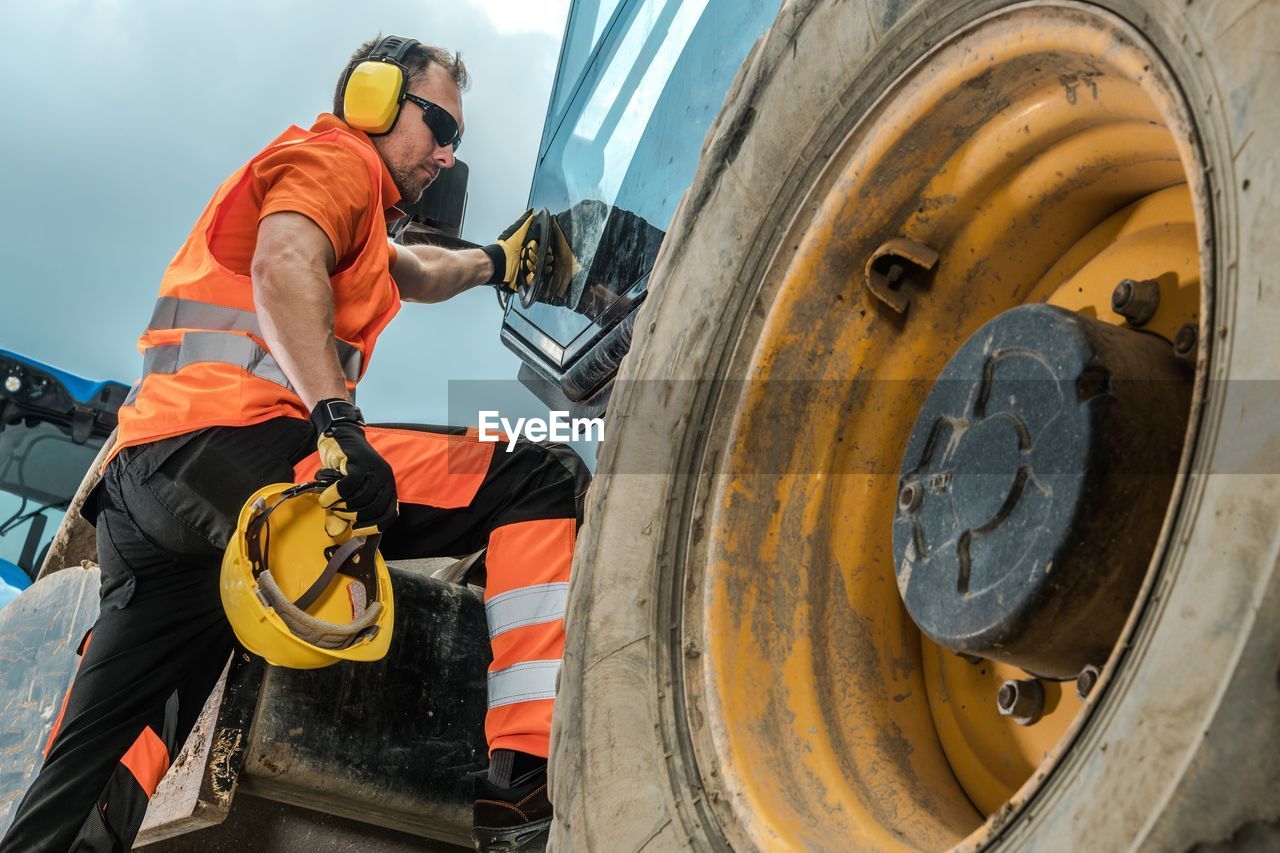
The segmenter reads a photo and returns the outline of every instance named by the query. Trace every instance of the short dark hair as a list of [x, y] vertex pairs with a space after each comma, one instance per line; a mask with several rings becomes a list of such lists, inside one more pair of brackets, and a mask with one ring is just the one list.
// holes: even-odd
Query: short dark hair
[[[433, 63], [445, 69], [460, 91], [464, 91], [469, 86], [469, 76], [460, 53], [452, 53], [442, 48], [423, 44], [419, 44], [410, 49], [403, 62], [408, 70], [408, 84], [411, 85], [422, 77]], [[343, 119], [344, 81], [351, 66], [370, 56], [382, 38], [380, 34], [361, 44], [352, 55], [339, 78], [334, 96], [333, 111], [336, 116]]]

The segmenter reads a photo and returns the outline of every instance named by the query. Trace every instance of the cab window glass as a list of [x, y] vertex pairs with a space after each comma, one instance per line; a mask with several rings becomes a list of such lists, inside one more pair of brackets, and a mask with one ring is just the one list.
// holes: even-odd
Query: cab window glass
[[624, 6], [578, 86], [545, 151], [535, 175], [531, 204], [551, 209], [571, 251], [574, 273], [560, 292], [519, 313], [563, 348], [599, 333], [610, 307], [642, 279], [653, 263], [680, 196], [692, 180], [704, 138], [750, 46], [773, 22], [780, 0], [634, 0]]
[[0, 559], [19, 568], [31, 578], [39, 569], [46, 550], [66, 513], [61, 507], [24, 503], [17, 495], [0, 491]]
[[32, 576], [39, 568], [44, 552], [57, 530], [67, 506], [103, 443], [101, 438], [95, 437], [83, 444], [76, 444], [65, 430], [46, 421], [20, 421], [5, 425], [0, 434], [0, 559], [17, 566]]
[[591, 54], [599, 42], [610, 20], [620, 4], [620, 0], [583, 0], [573, 5], [563, 48], [556, 89], [553, 93], [549, 107], [549, 115], [558, 115], [573, 92]]

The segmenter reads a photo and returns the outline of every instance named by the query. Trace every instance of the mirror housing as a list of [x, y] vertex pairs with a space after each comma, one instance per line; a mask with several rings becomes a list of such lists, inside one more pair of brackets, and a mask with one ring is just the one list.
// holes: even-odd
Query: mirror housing
[[459, 238], [464, 223], [469, 173], [469, 167], [462, 160], [456, 160], [452, 168], [441, 171], [416, 202], [409, 205], [401, 204], [400, 208], [407, 214], [407, 219], [432, 231], [451, 238]]

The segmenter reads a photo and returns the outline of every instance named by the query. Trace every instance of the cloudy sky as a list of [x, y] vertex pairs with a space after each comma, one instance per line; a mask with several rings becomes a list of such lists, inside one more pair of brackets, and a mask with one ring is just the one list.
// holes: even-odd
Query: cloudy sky
[[[486, 243], [524, 210], [569, 0], [381, 0], [358, 4], [340, 0], [44, 0], [0, 6], [0, 70], [6, 85], [0, 178], [0, 257], [4, 265], [0, 319], [0, 345], [86, 377], [134, 382], [142, 364], [133, 344], [148, 320], [160, 276], [218, 184], [290, 124], [307, 125], [330, 105], [335, 82], [354, 46], [378, 32], [410, 36], [462, 53], [473, 79], [463, 105], [468, 134], [459, 155], [470, 165], [469, 201], [463, 237]], [[519, 361], [498, 342], [501, 315], [491, 291], [484, 287], [437, 306], [406, 305], [382, 339], [361, 389], [361, 406], [372, 420], [441, 422], [447, 419], [447, 380], [514, 378]]]

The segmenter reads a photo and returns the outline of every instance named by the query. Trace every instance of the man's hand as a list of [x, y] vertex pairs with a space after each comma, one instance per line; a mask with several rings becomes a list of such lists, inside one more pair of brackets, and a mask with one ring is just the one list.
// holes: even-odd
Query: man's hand
[[532, 284], [538, 247], [536, 241], [530, 240], [530, 231], [536, 217], [534, 210], [529, 209], [509, 227], [500, 234], [496, 243], [484, 247], [485, 252], [493, 262], [493, 274], [488, 283], [515, 292], [520, 285]]
[[365, 435], [362, 416], [354, 405], [341, 398], [321, 400], [312, 411], [311, 418], [319, 436], [317, 444], [323, 467], [341, 476], [320, 494], [320, 502], [329, 512], [325, 520], [326, 532], [336, 538], [350, 527], [357, 536], [383, 531], [399, 515], [394, 474], [390, 466], [369, 443]]

